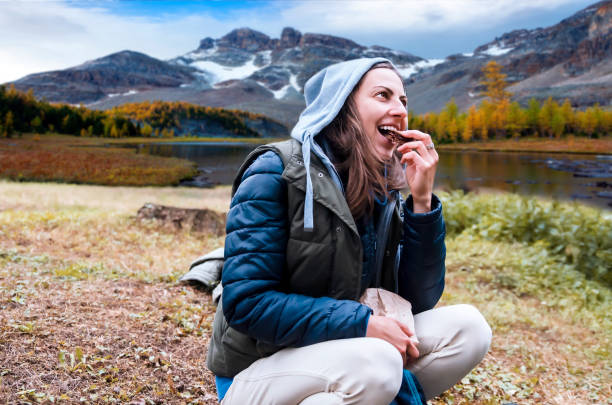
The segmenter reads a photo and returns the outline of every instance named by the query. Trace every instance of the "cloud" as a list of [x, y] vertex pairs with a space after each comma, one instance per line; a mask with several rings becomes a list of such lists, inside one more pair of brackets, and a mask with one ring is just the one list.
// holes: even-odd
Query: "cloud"
[[576, 1], [570, 0], [460, 0], [409, 0], [405, 1], [389, 0], [366, 1], [362, 0], [324, 1], [300, 2], [281, 12], [283, 21], [293, 22], [314, 31], [321, 31], [383, 33], [391, 33], [399, 31], [412, 32], [441, 32], [463, 27], [475, 28], [494, 25], [518, 13], [534, 10], [553, 9]]
[[228, 23], [206, 14], [186, 15], [175, 18], [171, 16], [152, 17], [124, 16], [113, 14], [112, 10], [100, 7], [86, 8], [56, 1], [46, 1], [8, 2], [0, 1], [0, 66], [0, 83], [17, 79], [31, 73], [65, 68], [115, 52], [127, 49], [136, 50], [161, 59], [174, 57], [196, 48], [200, 39], [206, 36], [218, 37], [228, 32]]
[[278, 38], [283, 27], [291, 26], [303, 32], [317, 32], [347, 37], [363, 44], [376, 44], [413, 52], [420, 56], [431, 56], [431, 50], [436, 49], [440, 56], [466, 50], [458, 49], [458, 40], [478, 36], [478, 44], [489, 40], [492, 32], [498, 32], [500, 22], [524, 13], [553, 9], [570, 4], [583, 3], [587, 0], [393, 0], [328, 0], [251, 2], [242, 8], [234, 2], [216, 7], [207, 7], [208, 3], [187, 3], [180, 10], [169, 2], [167, 8], [148, 15], [122, 12], [115, 2], [19, 1], [0, 1], [0, 83], [17, 79], [31, 73], [66, 68], [124, 49], [136, 50], [157, 58], [166, 59], [178, 56], [196, 48], [200, 39], [209, 36], [217, 38], [238, 27], [247, 26]]

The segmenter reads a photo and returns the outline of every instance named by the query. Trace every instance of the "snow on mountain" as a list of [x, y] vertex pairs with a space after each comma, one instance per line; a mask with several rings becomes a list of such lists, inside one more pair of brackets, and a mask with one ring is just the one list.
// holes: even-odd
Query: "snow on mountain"
[[501, 47], [497, 45], [493, 45], [483, 51], [480, 52], [491, 56], [500, 56], [505, 54], [515, 49], [511, 47], [507, 48], [501, 48]]
[[419, 72], [435, 66], [446, 61], [443, 59], [430, 59], [428, 60], [423, 60], [412, 64], [401, 66], [397, 66], [397, 69], [402, 77], [406, 79], [415, 74]]
[[209, 81], [212, 85], [232, 79], [241, 80], [246, 78], [261, 68], [254, 64], [255, 57], [252, 58], [244, 64], [239, 66], [227, 66], [208, 60], [196, 60], [188, 65], [195, 68], [206, 74]]

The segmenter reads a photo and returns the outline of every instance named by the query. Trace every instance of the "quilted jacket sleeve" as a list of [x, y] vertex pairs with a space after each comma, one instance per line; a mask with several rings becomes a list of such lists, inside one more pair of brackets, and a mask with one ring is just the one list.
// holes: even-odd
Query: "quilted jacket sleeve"
[[432, 202], [432, 210], [427, 213], [414, 213], [412, 208], [413, 204], [412, 195], [404, 204], [404, 228], [398, 277], [399, 281], [399, 294], [411, 302], [414, 314], [433, 308], [441, 297], [444, 287], [446, 249], [444, 240], [445, 236], [445, 226], [442, 211], [442, 205], [437, 196], [433, 195]]
[[370, 309], [354, 301], [333, 299], [325, 297], [316, 298], [297, 294], [282, 292], [281, 283], [286, 264], [286, 248], [288, 236], [287, 201], [287, 184], [282, 177], [283, 165], [279, 156], [270, 151], [259, 156], [244, 173], [241, 183], [232, 199], [227, 219], [225, 250], [225, 262], [222, 276], [223, 292], [223, 310], [227, 321], [231, 327], [258, 340], [275, 345], [297, 347], [334, 339], [348, 338], [365, 336]]

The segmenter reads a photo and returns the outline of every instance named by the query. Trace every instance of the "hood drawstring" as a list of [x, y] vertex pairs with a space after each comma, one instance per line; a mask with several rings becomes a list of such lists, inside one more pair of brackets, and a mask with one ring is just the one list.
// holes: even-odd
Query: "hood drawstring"
[[312, 182], [310, 174], [310, 162], [311, 154], [310, 156], [312, 137], [310, 132], [306, 132], [302, 144], [302, 152], [304, 165], [306, 172], [306, 189], [304, 207], [304, 231], [313, 231], [314, 226], [313, 215], [313, 195]]

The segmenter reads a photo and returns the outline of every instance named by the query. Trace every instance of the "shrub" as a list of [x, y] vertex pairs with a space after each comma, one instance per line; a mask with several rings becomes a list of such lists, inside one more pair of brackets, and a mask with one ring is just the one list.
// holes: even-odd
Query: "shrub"
[[511, 194], [497, 195], [484, 195], [464, 194], [460, 190], [450, 193], [440, 193], [444, 206], [445, 218], [449, 234], [471, 233], [489, 240], [522, 242], [530, 244], [537, 243], [559, 257], [567, 264], [584, 273], [588, 278], [603, 282], [608, 286], [612, 286], [612, 215], [602, 210], [585, 206], [575, 203], [565, 203]]

